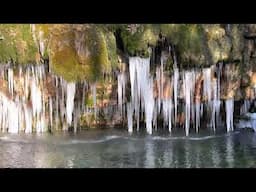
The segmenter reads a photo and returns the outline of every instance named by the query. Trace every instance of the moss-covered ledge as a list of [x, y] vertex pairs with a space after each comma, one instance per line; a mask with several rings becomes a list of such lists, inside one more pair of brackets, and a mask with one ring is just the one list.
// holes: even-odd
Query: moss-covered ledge
[[40, 60], [40, 56], [38, 51], [37, 46], [33, 38], [32, 30], [31, 29], [31, 25], [27, 24], [0, 24], [0, 61], [3, 63], [11, 62], [21, 64], [34, 63], [38, 63]]

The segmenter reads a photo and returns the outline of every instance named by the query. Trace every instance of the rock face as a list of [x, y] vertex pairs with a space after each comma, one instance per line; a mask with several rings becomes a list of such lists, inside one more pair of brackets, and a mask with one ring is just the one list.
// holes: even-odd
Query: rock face
[[[216, 24], [212, 25], [204, 24], [131, 24], [106, 25], [92, 24], [22, 24], [18, 25], [0, 24], [0, 63], [25, 64], [45, 63], [49, 64], [50, 71], [63, 78], [68, 82], [82, 82], [95, 83], [97, 100], [96, 105], [99, 109], [102, 109], [102, 121], [113, 121], [114, 115], [109, 115], [113, 110], [103, 110], [107, 106], [113, 106], [117, 105], [117, 97], [116, 93], [117, 85], [117, 73], [129, 70], [128, 63], [129, 56], [151, 57], [151, 72], [155, 73], [157, 66], [161, 65], [161, 56], [165, 54], [165, 64], [163, 68], [165, 75], [161, 81], [163, 81], [163, 91], [160, 97], [168, 99], [173, 95], [172, 89], [174, 85], [170, 83], [170, 78], [175, 66], [180, 69], [203, 68], [223, 64], [221, 76], [222, 82], [222, 88], [220, 95], [222, 99], [234, 98], [235, 100], [244, 99], [254, 99], [256, 83], [256, 24]], [[196, 81], [195, 100], [202, 100], [200, 91], [202, 87], [204, 79], [200, 75]], [[93, 105], [93, 94], [87, 92], [86, 99], [86, 105]], [[154, 86], [154, 97], [158, 97], [156, 90], [158, 91], [157, 82], [153, 82]], [[211, 75], [212, 79], [216, 78], [214, 72]], [[5, 83], [1, 83], [0, 87], [5, 87]], [[130, 91], [127, 85], [127, 94]], [[54, 90], [49, 89], [49, 94]]]
[[[254, 66], [256, 56], [255, 53], [256, 25], [252, 24], [195, 24], [127, 24], [109, 25], [81, 24], [54, 24], [10, 25], [0, 25], [0, 62], [12, 61], [16, 63], [34, 63], [49, 59], [52, 67], [56, 72], [67, 76], [67, 79], [74, 80], [86, 78], [93, 79], [95, 75], [99, 75], [101, 71], [110, 72], [113, 67], [117, 67], [117, 55], [122, 52], [127, 55], [131, 56], [135, 55], [145, 57], [152, 55], [159, 56], [162, 51], [168, 51], [176, 54], [179, 65], [183, 67], [207, 66], [215, 64], [223, 60], [229, 62], [236, 61], [242, 65], [241, 72], [248, 70], [252, 67], [254, 72], [256, 70]], [[76, 70], [77, 74], [71, 74], [70, 69]]]
[[91, 81], [95, 81], [97, 76], [100, 76], [101, 72], [104, 72], [109, 70], [110, 63], [108, 55], [107, 43], [104, 34], [100, 29], [93, 25], [55, 25], [50, 28], [51, 32], [50, 37], [51, 40], [49, 44], [49, 57], [50, 65], [55, 72], [65, 77], [69, 81], [74, 81], [86, 79]]

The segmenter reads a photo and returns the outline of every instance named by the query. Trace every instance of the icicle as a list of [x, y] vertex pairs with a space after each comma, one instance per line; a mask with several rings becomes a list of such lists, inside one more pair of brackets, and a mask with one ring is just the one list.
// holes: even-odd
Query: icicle
[[177, 101], [178, 97], [178, 89], [179, 81], [178, 83], [179, 79], [179, 72], [178, 68], [174, 68], [174, 79], [173, 83], [174, 81], [174, 87], [173, 85], [174, 89], [174, 107], [175, 115], [175, 119], [174, 121], [176, 125], [177, 121], [177, 116], [178, 108], [177, 110], [178, 104], [178, 99]]
[[14, 83], [13, 69], [9, 68], [8, 69], [8, 87], [11, 94], [13, 97]]
[[124, 107], [122, 107], [124, 103], [125, 95], [125, 75], [126, 74], [122, 73], [118, 75], [118, 105], [121, 116], [122, 118], [123, 108]]
[[192, 70], [191, 73], [191, 88], [190, 92], [191, 91], [190, 95], [191, 105], [190, 112], [191, 110], [191, 117], [193, 128], [194, 128], [196, 123], [195, 122], [195, 109], [194, 96], [195, 90], [196, 78], [196, 74], [194, 70]]
[[244, 114], [248, 113], [251, 103], [250, 100], [246, 99], [245, 101], [244, 99], [244, 102], [240, 109], [240, 115], [244, 115]]
[[39, 48], [41, 55], [44, 55], [45, 50], [45, 46], [43, 36], [43, 34], [44, 36], [43, 31], [39, 31]]
[[191, 82], [192, 76], [192, 72], [185, 72], [183, 77], [184, 87], [183, 85], [184, 91], [185, 107], [185, 132], [187, 137], [189, 134], [190, 123], [191, 113], [191, 99], [193, 96], [194, 95], [192, 91], [192, 86]]
[[128, 132], [131, 133], [133, 132], [133, 117], [132, 119], [133, 114], [133, 110], [132, 103], [127, 103], [127, 113], [128, 127]]
[[74, 105], [74, 98], [76, 90], [76, 84], [74, 83], [67, 83], [67, 90], [66, 105], [67, 122], [68, 125], [71, 125], [72, 121], [72, 117]]
[[151, 134], [152, 132], [152, 125], [153, 115], [154, 105], [153, 84], [153, 80], [150, 76], [149, 71], [150, 64], [150, 60], [149, 58], [145, 59], [137, 57], [131, 57], [129, 60], [130, 77], [131, 83], [131, 92], [132, 98], [131, 105], [132, 105], [135, 112], [135, 118], [137, 121], [137, 131], [139, 128], [140, 114], [141, 110], [145, 112], [146, 124], [147, 132]]
[[[68, 103], [67, 98], [68, 100], [67, 95], [70, 94], [68, 90], [68, 87], [66, 81], [63, 80], [65, 79], [60, 79], [61, 89], [61, 94], [60, 98], [61, 97], [59, 102], [60, 114], [60, 119], [62, 123], [63, 121], [63, 130], [66, 130], [67, 128], [68, 127], [64, 128], [65, 115], [66, 117], [66, 122], [68, 122], [67, 107]], [[73, 106], [70, 112], [72, 114], [69, 114], [72, 120], [72, 118]], [[65, 100], [65, 94], [66, 96], [66, 103]], [[66, 110], [65, 108], [66, 105]], [[71, 123], [70, 121], [70, 123], [69, 126]], [[72, 100], [71, 102], [73, 102]]]
[[157, 97], [158, 110], [158, 112], [157, 110], [158, 114], [160, 113], [161, 105], [161, 69], [158, 67], [156, 70], [156, 77], [157, 87], [157, 91], [158, 99]]
[[157, 109], [158, 111], [156, 104], [154, 108], [153, 121], [153, 126], [155, 129], [156, 131], [157, 129], [157, 116], [158, 112]]
[[204, 82], [203, 87], [204, 88], [203, 91], [203, 96], [207, 98], [206, 100], [209, 101], [211, 100], [211, 68], [205, 68], [207, 69], [203, 69], [203, 78]]
[[196, 103], [195, 105], [196, 111], [195, 117], [196, 115], [195, 119], [196, 117], [196, 132], [198, 133], [200, 125], [200, 116], [201, 118], [200, 110], [200, 106], [201, 104], [200, 103]]
[[86, 83], [84, 80], [83, 84], [83, 88], [82, 99], [82, 106], [81, 104], [82, 109], [81, 109], [83, 114], [84, 112], [85, 114], [85, 93], [86, 87]]
[[18, 109], [14, 102], [10, 102], [9, 104], [8, 111], [8, 129], [9, 127], [8, 132], [11, 133], [18, 133]]
[[74, 132], [76, 133], [77, 132], [77, 128], [80, 117], [80, 109], [79, 105], [80, 107], [80, 103], [79, 101], [76, 107], [75, 106], [74, 117]]
[[33, 112], [33, 116], [35, 116], [41, 112], [42, 108], [42, 100], [41, 91], [37, 84], [36, 83], [34, 79], [32, 80], [31, 91], [31, 96], [32, 104]]
[[163, 71], [163, 67], [164, 69], [163, 64], [164, 64], [163, 61], [164, 59], [162, 55], [161, 56], [161, 61], [160, 76], [161, 77], [160, 80], [161, 78], [160, 85], [160, 98], [163, 98], [163, 74], [164, 76]]
[[31, 133], [32, 131], [32, 114], [31, 110], [27, 105], [23, 104], [24, 111], [25, 121], [25, 133]]
[[[58, 120], [59, 116], [59, 97], [58, 90], [56, 91], [55, 106], [55, 127], [58, 128], [59, 122]], [[55, 83], [56, 81], [56, 88], [58, 85], [58, 79], [56, 79]]]
[[49, 101], [49, 115], [50, 123], [50, 127], [54, 126], [53, 125], [53, 108], [52, 99], [50, 96]]
[[119, 74], [118, 77], [118, 105], [121, 116], [122, 116], [122, 96], [123, 98], [122, 93], [122, 74]]
[[217, 99], [217, 83], [215, 79], [212, 84], [213, 92], [212, 110], [211, 122], [214, 132], [216, 129], [216, 122], [217, 118], [216, 120], [219, 110], [219, 103]]
[[172, 115], [172, 101], [171, 99], [167, 99], [163, 101], [163, 109], [164, 121], [167, 126], [168, 124], [168, 129], [170, 133], [172, 128], [172, 123], [171, 119]]
[[96, 83], [93, 83], [92, 86], [92, 91], [93, 99], [94, 113], [94, 117], [96, 118], [97, 109], [96, 102]]
[[153, 118], [154, 104], [153, 87], [153, 79], [149, 79], [148, 83], [146, 83], [144, 93], [145, 109], [146, 125], [147, 133], [152, 134], [152, 128]]
[[225, 100], [226, 112], [226, 122], [227, 132], [232, 131], [233, 131], [233, 119], [234, 105], [234, 101], [232, 97], [231, 99], [229, 99]]
[[136, 68], [135, 68], [137, 64], [136, 60], [134, 59], [136, 58], [130, 58], [129, 61], [129, 67], [130, 79], [131, 89], [132, 103], [134, 102], [135, 98], [135, 92], [134, 94], [135, 88], [134, 89], [135, 82]]

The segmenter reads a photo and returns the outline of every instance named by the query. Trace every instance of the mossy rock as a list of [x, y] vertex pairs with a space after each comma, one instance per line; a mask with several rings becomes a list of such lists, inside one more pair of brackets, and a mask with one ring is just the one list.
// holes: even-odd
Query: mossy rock
[[85, 99], [85, 105], [88, 107], [93, 107], [94, 106], [93, 99], [92, 95], [88, 95]]
[[94, 25], [58, 25], [52, 27], [51, 34], [51, 41], [49, 45], [49, 53], [50, 65], [56, 74], [60, 75], [68, 81], [77, 81], [81, 80], [96, 81], [103, 71], [107, 70], [109, 66], [107, 47], [106, 40], [103, 32]]
[[232, 45], [232, 43], [231, 41], [226, 35], [225, 29], [220, 25], [218, 24], [210, 24], [208, 25], [202, 25], [204, 30], [206, 34], [207, 45], [208, 45], [212, 58], [212, 64], [216, 64], [218, 61], [227, 60], [229, 57]]
[[0, 60], [2, 63], [6, 63], [10, 61], [20, 64], [36, 63], [38, 59], [38, 50], [36, 44], [33, 39], [31, 29], [29, 24], [0, 24], [0, 37], [1, 35], [2, 39], [0, 42]]
[[231, 32], [232, 48], [230, 55], [230, 59], [231, 58], [234, 60], [239, 59], [237, 60], [242, 60], [242, 55], [244, 44], [243, 33], [243, 29], [242, 25], [234, 24], [233, 26], [232, 24]]
[[104, 70], [106, 72], [110, 72], [114, 69], [118, 67], [118, 60], [117, 49], [116, 40], [114, 35], [113, 32], [112, 32], [106, 31], [108, 32], [102, 32], [104, 33], [104, 37], [103, 37], [105, 40], [107, 51], [108, 59], [106, 67]]
[[151, 26], [152, 25], [137, 25], [133, 24], [135, 25], [128, 25], [122, 28], [121, 34], [121, 38], [122, 38], [124, 44], [125, 50], [128, 54], [132, 56], [137, 55], [146, 57], [150, 56], [148, 54], [148, 45], [155, 45], [157, 41], [158, 37], [158, 34], [156, 34]]
[[42, 52], [41, 55], [42, 59], [47, 60], [49, 59], [48, 50], [48, 46], [50, 38], [50, 34], [51, 26], [53, 25], [49, 24], [35, 24], [33, 30], [34, 40], [36, 41], [38, 49], [40, 49], [40, 43], [43, 43], [44, 45], [44, 50], [39, 50]]

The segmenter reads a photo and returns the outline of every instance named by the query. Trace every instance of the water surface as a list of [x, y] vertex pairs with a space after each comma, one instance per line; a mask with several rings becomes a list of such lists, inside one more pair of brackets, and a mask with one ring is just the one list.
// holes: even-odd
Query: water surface
[[94, 130], [90, 131], [85, 131], [75, 135], [70, 133], [28, 135], [0, 134], [0, 167], [34, 168], [137, 168], [166, 168], [213, 167], [256, 167], [256, 133], [244, 130], [230, 133], [219, 133], [215, 134], [209, 133], [191, 134], [188, 138], [180, 134], [170, 136], [165, 134], [152, 135], [138, 134], [130, 135], [124, 131], [110, 130]]

